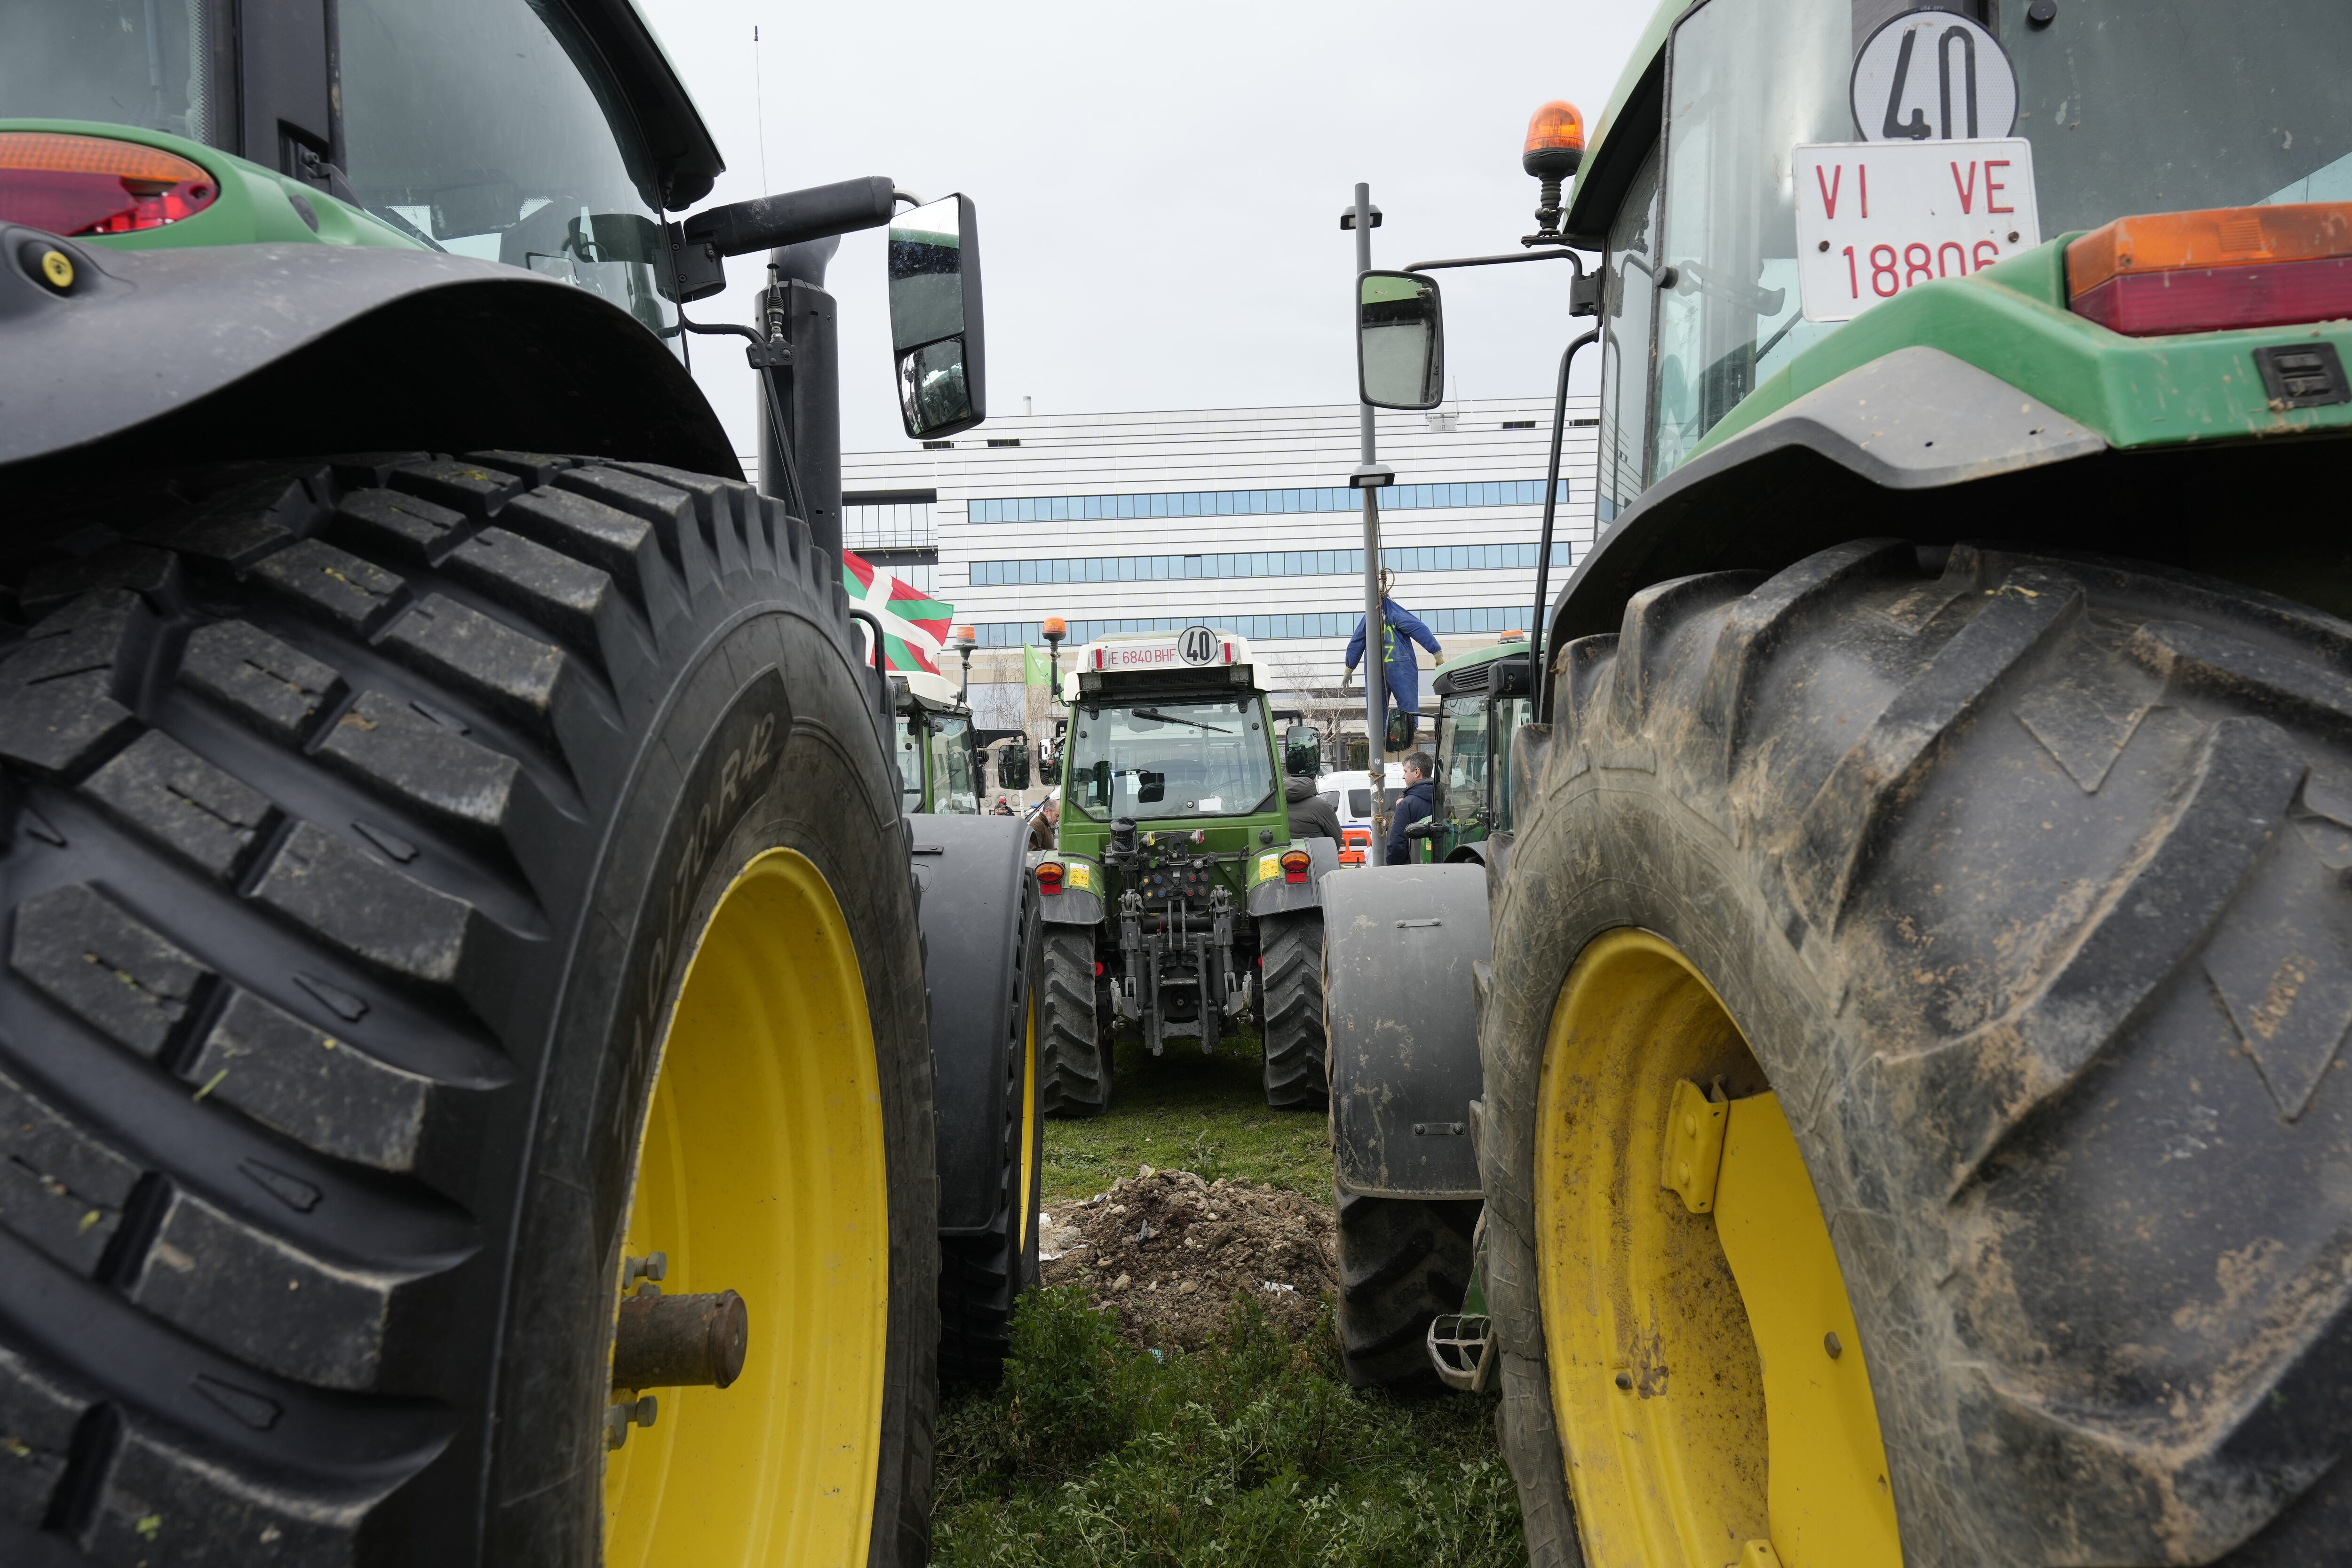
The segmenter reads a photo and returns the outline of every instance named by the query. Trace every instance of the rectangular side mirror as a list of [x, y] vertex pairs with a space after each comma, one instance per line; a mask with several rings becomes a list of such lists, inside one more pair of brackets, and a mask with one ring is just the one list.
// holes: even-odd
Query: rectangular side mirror
[[1030, 784], [1030, 758], [1026, 745], [1018, 742], [1006, 744], [998, 752], [997, 770], [998, 788], [1024, 791]]
[[1165, 773], [1138, 769], [1136, 798], [1139, 804], [1160, 803], [1165, 797]]
[[968, 197], [957, 194], [900, 215], [888, 230], [888, 289], [894, 348], [904, 427], [909, 438], [940, 437], [978, 426], [985, 417], [982, 304], [974, 206]]
[[1444, 353], [1440, 294], [1435, 280], [1417, 273], [1369, 271], [1360, 276], [1359, 322], [1360, 398], [1370, 406], [1405, 410], [1427, 410], [1443, 401]]
[[1322, 757], [1322, 740], [1320, 732], [1311, 725], [1288, 726], [1284, 734], [1286, 771], [1297, 776], [1309, 776], [1320, 771]]

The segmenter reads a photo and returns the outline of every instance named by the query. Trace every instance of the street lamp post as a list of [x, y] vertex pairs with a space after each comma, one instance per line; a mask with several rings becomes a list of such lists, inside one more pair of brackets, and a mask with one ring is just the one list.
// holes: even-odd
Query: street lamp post
[[[1349, 485], [1361, 490], [1363, 515], [1365, 707], [1368, 747], [1368, 781], [1374, 826], [1366, 863], [1376, 866], [1384, 864], [1386, 830], [1385, 763], [1386, 700], [1377, 489], [1393, 482], [1393, 470], [1377, 462], [1374, 407], [1363, 402], [1360, 414], [1360, 464], [1349, 476]], [[1381, 222], [1381, 214], [1370, 203], [1368, 183], [1356, 184], [1352, 207], [1341, 216], [1341, 228], [1354, 230], [1357, 278], [1371, 269], [1370, 230]], [[1360, 284], [1351, 289], [1350, 319], [1359, 309]]]
[[[1049, 679], [1046, 714], [1049, 721], [1053, 719], [1055, 702], [1058, 700], [1060, 686], [1058, 672], [1058, 648], [1068, 634], [1066, 621], [1061, 616], [1047, 616], [1041, 622], [1039, 629], [1049, 648]], [[1041, 745], [1038, 753], [1041, 763], [1045, 763], [1050, 748]], [[1052, 759], [1058, 763], [1058, 754]]]

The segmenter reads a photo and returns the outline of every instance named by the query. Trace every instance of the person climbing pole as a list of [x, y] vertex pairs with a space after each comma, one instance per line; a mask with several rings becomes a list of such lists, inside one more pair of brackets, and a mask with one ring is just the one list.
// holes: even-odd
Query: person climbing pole
[[[1385, 693], [1392, 716], [1390, 720], [1387, 750], [1409, 750], [1413, 743], [1419, 712], [1419, 666], [1412, 644], [1417, 643], [1435, 659], [1442, 658], [1442, 645], [1425, 623], [1390, 597], [1395, 574], [1384, 567], [1381, 572], [1382, 654]], [[1345, 654], [1345, 674], [1351, 679], [1363, 654], [1366, 637], [1364, 618], [1360, 616]]]

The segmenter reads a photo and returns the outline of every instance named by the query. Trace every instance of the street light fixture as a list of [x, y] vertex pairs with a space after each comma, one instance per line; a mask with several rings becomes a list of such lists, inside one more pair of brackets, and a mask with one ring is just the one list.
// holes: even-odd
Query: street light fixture
[[959, 700], [966, 699], [968, 695], [970, 669], [973, 650], [978, 647], [975, 628], [969, 625], [953, 626], [948, 646], [959, 654], [961, 664], [961, 677], [959, 688]]

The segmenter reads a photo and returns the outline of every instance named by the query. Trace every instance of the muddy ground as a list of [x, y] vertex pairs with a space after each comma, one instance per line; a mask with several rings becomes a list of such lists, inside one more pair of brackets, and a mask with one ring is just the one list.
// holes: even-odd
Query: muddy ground
[[1314, 1328], [1323, 1295], [1336, 1289], [1333, 1218], [1329, 1205], [1295, 1192], [1242, 1179], [1204, 1180], [1192, 1173], [1143, 1167], [1136, 1176], [1121, 1178], [1106, 1193], [1049, 1205], [1039, 1240], [1045, 1285], [1085, 1285], [1096, 1305], [1115, 1309], [1124, 1335], [1140, 1348], [1197, 1350], [1222, 1325], [1235, 1291], [1248, 1292], [1296, 1337]]

